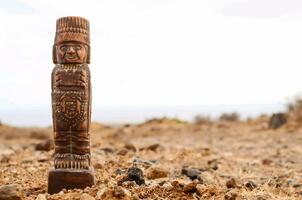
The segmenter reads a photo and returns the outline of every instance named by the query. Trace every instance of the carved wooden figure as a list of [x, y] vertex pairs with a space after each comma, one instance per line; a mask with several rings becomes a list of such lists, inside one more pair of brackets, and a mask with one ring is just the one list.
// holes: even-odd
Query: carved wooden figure
[[53, 70], [51, 79], [52, 95], [52, 103], [53, 123], [55, 148], [54, 159], [54, 168], [49, 171], [48, 182], [48, 193], [52, 194], [61, 191], [63, 188], [68, 189], [78, 188], [83, 189], [94, 184], [94, 173], [91, 164], [89, 130], [91, 114], [91, 95], [90, 72], [88, 66], [90, 62], [90, 48], [89, 23], [86, 19], [79, 17], [62, 17], [57, 20], [55, 42], [53, 48], [53, 61], [56, 65]]

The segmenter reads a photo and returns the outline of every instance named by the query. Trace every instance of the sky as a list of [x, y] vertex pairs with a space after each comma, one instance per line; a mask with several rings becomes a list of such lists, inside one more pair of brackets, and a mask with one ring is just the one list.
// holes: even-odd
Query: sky
[[[53, 67], [52, 58], [52, 47], [54, 40], [56, 19], [63, 16], [81, 16], [90, 20], [92, 54], [90, 67], [92, 76], [93, 108], [96, 112], [106, 108], [108, 112], [92, 114], [95, 118], [105, 120], [112, 109], [116, 114], [120, 108], [125, 113], [138, 110], [158, 108], [171, 108], [169, 112], [159, 109], [157, 114], [166, 115], [176, 108], [182, 112], [199, 107], [216, 109], [228, 106], [232, 108], [237, 106], [260, 105], [254, 112], [263, 112], [285, 103], [288, 99], [300, 93], [302, 88], [302, 2], [298, 0], [109, 0], [88, 0], [84, 1], [74, 0], [0, 0], [0, 57], [2, 62], [0, 66], [0, 120], [15, 124], [39, 124], [37, 118], [46, 117], [45, 123], [50, 121], [51, 105], [50, 98], [50, 78]], [[119, 118], [117, 114], [111, 116], [110, 121]], [[33, 112], [36, 117], [29, 121]], [[143, 117], [147, 115], [137, 113]]]

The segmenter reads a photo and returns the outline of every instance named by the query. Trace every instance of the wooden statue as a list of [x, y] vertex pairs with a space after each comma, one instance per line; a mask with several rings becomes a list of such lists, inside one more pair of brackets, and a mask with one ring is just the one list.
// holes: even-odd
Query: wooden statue
[[63, 188], [68, 189], [78, 188], [83, 189], [94, 184], [94, 173], [91, 164], [89, 130], [91, 115], [91, 95], [90, 72], [88, 66], [90, 62], [90, 48], [89, 23], [86, 19], [79, 17], [62, 17], [57, 20], [55, 42], [53, 46], [53, 61], [56, 65], [53, 70], [51, 79], [52, 95], [52, 102], [53, 124], [55, 149], [54, 156], [54, 168], [49, 171], [48, 182], [48, 193], [52, 194], [61, 191]]

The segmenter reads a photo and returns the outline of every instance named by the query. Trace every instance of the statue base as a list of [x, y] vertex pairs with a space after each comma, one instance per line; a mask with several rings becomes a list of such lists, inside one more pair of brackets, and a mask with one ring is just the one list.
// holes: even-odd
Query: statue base
[[57, 193], [61, 191], [63, 189], [73, 189], [77, 188], [78, 189], [85, 189], [86, 187], [90, 187], [94, 185], [95, 184], [95, 180], [93, 170], [84, 170], [64, 169], [52, 169], [49, 171], [48, 178], [48, 193], [51, 194]]

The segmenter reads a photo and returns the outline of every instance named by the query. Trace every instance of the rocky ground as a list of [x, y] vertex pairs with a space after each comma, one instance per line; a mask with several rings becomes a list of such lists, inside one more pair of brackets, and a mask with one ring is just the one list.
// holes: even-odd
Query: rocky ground
[[91, 131], [92, 159], [97, 181], [95, 186], [81, 190], [64, 190], [57, 194], [51, 195], [47, 194], [47, 174], [52, 165], [53, 146], [51, 141], [52, 135], [52, 128], [15, 128], [4, 125], [0, 125], [0, 199], [59, 200], [128, 199], [128, 200], [149, 199], [220, 199], [233, 200], [237, 199], [258, 200], [287, 199], [302, 199], [302, 129], [288, 124], [276, 129], [268, 128], [269, 117], [260, 118], [244, 121], [220, 120], [212, 121], [205, 119], [199, 119], [197, 123], [189, 123], [173, 119], [154, 119], [141, 124], [117, 126], [106, 126], [93, 122]]

